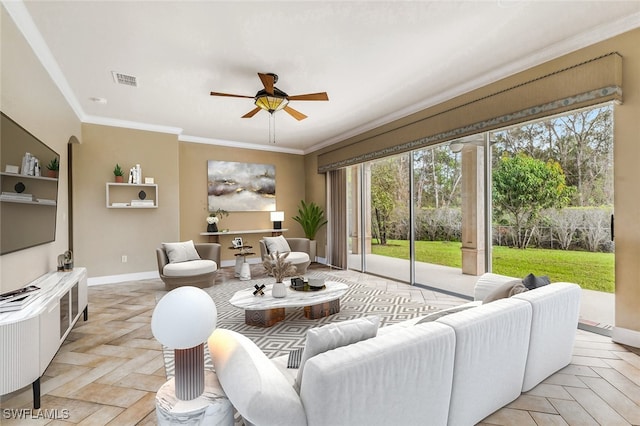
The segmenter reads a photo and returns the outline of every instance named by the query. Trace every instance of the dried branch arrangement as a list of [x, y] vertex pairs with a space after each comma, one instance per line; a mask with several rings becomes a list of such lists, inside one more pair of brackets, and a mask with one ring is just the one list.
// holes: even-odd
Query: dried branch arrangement
[[283, 282], [283, 279], [286, 277], [295, 275], [297, 271], [296, 267], [290, 262], [286, 261], [286, 259], [290, 252], [282, 253], [276, 252], [274, 253], [270, 253], [268, 258], [263, 261], [263, 265], [266, 271], [275, 278], [277, 283]]

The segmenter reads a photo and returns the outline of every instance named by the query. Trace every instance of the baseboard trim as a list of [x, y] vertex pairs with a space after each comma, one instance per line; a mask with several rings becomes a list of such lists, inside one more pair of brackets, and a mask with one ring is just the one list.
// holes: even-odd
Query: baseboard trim
[[632, 330], [620, 327], [614, 327], [612, 334], [612, 340], [619, 343], [637, 348], [640, 348], [640, 331]]
[[147, 271], [149, 272], [144, 272], [125, 274], [116, 275], [108, 276], [92, 277], [87, 279], [88, 286], [95, 286], [100, 285], [121, 283], [131, 281], [150, 279], [160, 279], [158, 271]]

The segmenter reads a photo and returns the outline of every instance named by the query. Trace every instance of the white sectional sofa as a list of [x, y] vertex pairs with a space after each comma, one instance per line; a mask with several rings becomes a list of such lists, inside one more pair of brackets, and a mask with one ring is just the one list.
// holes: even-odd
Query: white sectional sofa
[[286, 369], [287, 356], [269, 360], [251, 340], [233, 331], [217, 329], [208, 341], [219, 380], [228, 397], [248, 425], [289, 425], [293, 426], [338, 425], [473, 425], [535, 386], [550, 375], [569, 364], [578, 321], [581, 290], [577, 284], [556, 283], [485, 304], [481, 302], [489, 292], [514, 278], [485, 273], [476, 284], [475, 301], [433, 321], [421, 317], [378, 329], [374, 337], [323, 352], [308, 359], [299, 379], [299, 394], [294, 386], [297, 370]]

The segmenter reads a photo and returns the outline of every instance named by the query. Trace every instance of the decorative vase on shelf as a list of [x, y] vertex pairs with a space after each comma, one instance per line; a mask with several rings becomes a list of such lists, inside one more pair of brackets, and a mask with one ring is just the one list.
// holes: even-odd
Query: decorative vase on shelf
[[285, 284], [282, 282], [277, 282], [273, 284], [272, 289], [272, 296], [275, 298], [282, 298], [286, 296], [287, 292]]
[[218, 228], [216, 223], [212, 223], [207, 225], [207, 232], [218, 232]]

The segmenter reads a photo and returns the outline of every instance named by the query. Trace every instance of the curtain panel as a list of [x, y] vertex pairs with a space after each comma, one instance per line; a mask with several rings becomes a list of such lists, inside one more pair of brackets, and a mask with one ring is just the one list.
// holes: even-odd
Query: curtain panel
[[328, 261], [331, 266], [342, 269], [347, 269], [347, 188], [346, 169], [340, 169], [327, 172], [328, 201], [329, 199], [328, 214], [329, 241], [328, 244]]
[[437, 144], [471, 135], [514, 125], [539, 118], [609, 101], [622, 101], [622, 56], [614, 52], [572, 66], [550, 72], [531, 78], [530, 73], [524, 73], [529, 79], [504, 89], [487, 94], [487, 87], [476, 90], [444, 103], [419, 112], [344, 141], [337, 148], [319, 155], [318, 160], [318, 169], [321, 173]]

